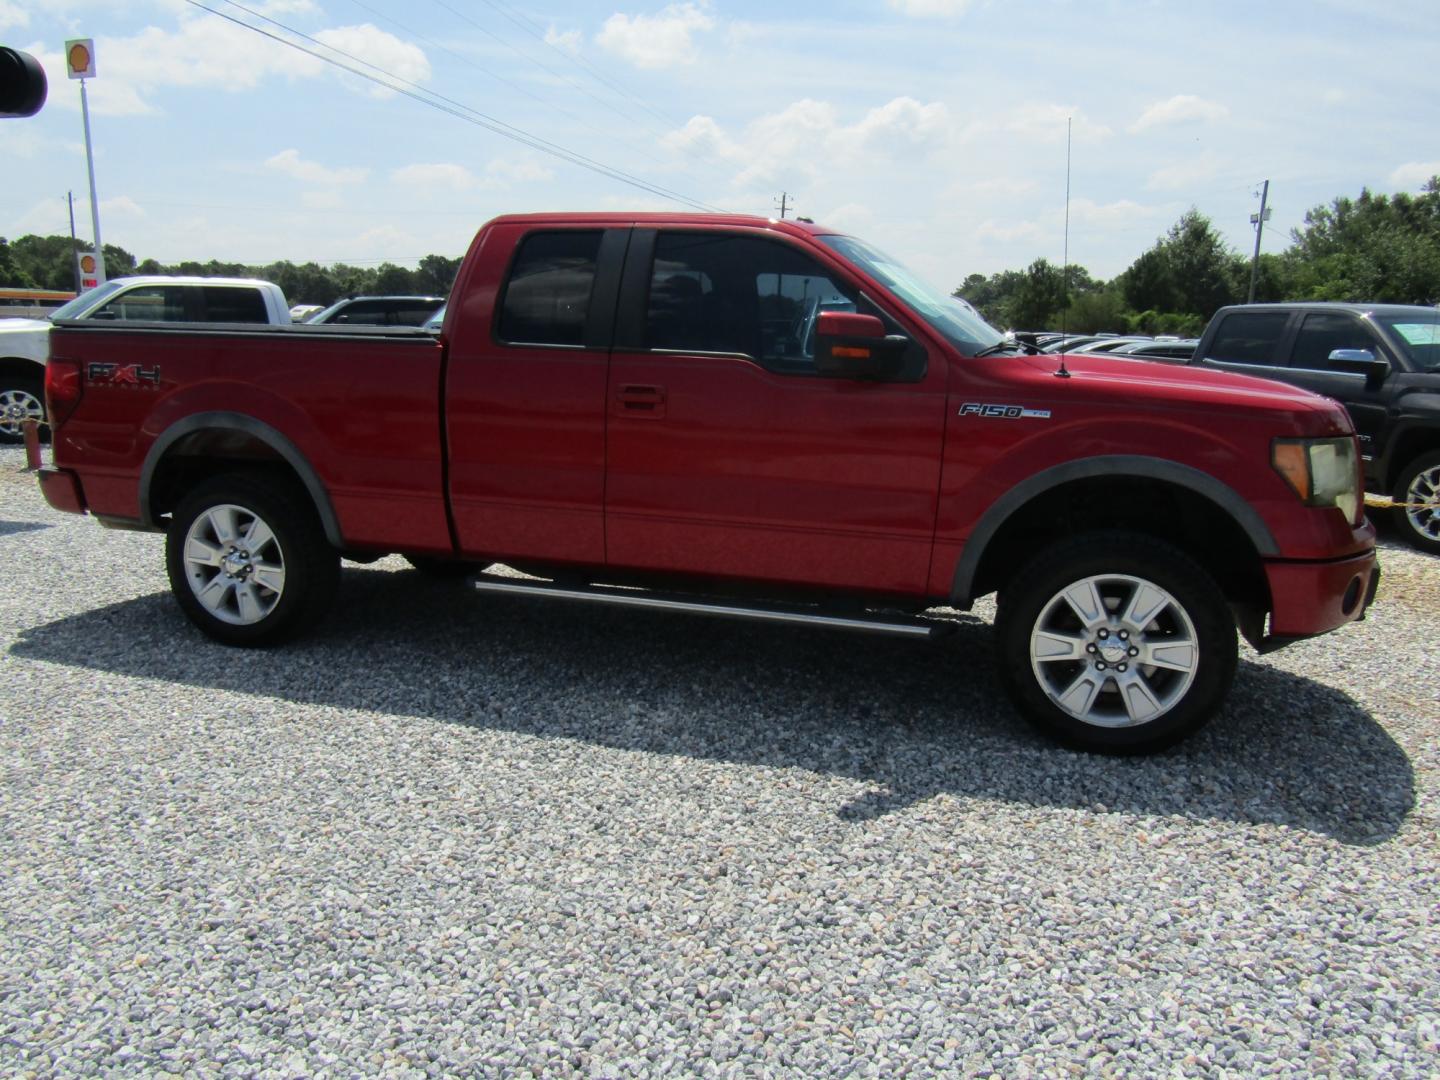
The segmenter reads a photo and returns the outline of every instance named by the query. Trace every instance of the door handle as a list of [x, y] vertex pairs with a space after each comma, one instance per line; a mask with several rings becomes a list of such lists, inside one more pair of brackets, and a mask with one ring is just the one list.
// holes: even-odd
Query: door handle
[[664, 415], [666, 400], [666, 392], [664, 386], [627, 384], [618, 388], [616, 398], [624, 414], [638, 418], [658, 418]]

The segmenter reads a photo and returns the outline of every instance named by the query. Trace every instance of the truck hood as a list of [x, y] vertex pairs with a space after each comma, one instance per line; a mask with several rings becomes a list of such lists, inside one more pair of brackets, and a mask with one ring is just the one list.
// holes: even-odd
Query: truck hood
[[42, 320], [26, 318], [2, 318], [0, 322], [0, 334], [22, 332], [48, 331], [52, 324], [47, 320]]
[[[1104, 354], [1064, 354], [1063, 363], [1077, 389], [1082, 386], [1132, 400], [1137, 397], [1176, 404], [1247, 406], [1251, 408], [1328, 412], [1340, 410], [1341, 406], [1311, 391], [1271, 380], [1150, 359], [1109, 356]], [[1035, 372], [1053, 377], [1063, 358], [1059, 355], [1025, 356], [1022, 361]]]

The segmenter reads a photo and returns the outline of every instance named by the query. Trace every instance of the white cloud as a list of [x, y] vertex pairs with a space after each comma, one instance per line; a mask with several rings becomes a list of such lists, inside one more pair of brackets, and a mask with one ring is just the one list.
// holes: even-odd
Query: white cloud
[[572, 54], [579, 54], [582, 36], [579, 30], [561, 32], [552, 22], [543, 37], [546, 43]]
[[[431, 69], [424, 50], [368, 23], [359, 25], [323, 30], [313, 36], [321, 43], [373, 67], [381, 69], [406, 83], [422, 83], [430, 78]], [[366, 89], [370, 96], [380, 98], [388, 97], [394, 92], [368, 82]], [[379, 79], [385, 77], [372, 71]]]
[[474, 174], [461, 165], [449, 163], [417, 163], [394, 169], [390, 175], [391, 181], [401, 186], [425, 189], [445, 188], [457, 191], [473, 189], [478, 182]]
[[496, 158], [489, 162], [486, 168], [486, 175], [493, 182], [502, 186], [517, 183], [533, 183], [551, 180], [554, 176], [553, 170], [533, 160], [513, 160]]
[[369, 170], [359, 167], [330, 168], [302, 159], [298, 151], [292, 148], [280, 152], [265, 161], [265, 166], [300, 181], [311, 184], [330, 185], [356, 184], [365, 181]]
[[981, 238], [994, 239], [1009, 243], [1038, 240], [1045, 232], [1038, 223], [1032, 221], [1010, 222], [1003, 224], [998, 224], [991, 219], [981, 223], [975, 230], [976, 235]]
[[1135, 218], [1153, 218], [1166, 213], [1166, 209], [1145, 206], [1128, 199], [1122, 199], [1102, 204], [1086, 198], [1077, 198], [1070, 201], [1071, 222], [1086, 223], [1104, 226], [1115, 226], [1132, 223]]
[[799, 174], [814, 176], [821, 170], [839, 168], [860, 171], [869, 163], [891, 168], [894, 154], [920, 155], [947, 142], [953, 130], [946, 105], [939, 102], [924, 104], [906, 96], [870, 109], [854, 123], [845, 124], [833, 103], [802, 98], [776, 113], [754, 120], [741, 136], [731, 136], [710, 116], [694, 116], [679, 130], [669, 133], [661, 142], [671, 149], [691, 151], [745, 165], [733, 179], [735, 186], [757, 184]]
[[1440, 161], [1406, 163], [1396, 168], [1390, 175], [1389, 179], [1391, 184], [1397, 187], [1418, 189], [1434, 176], [1440, 175]]
[[972, 4], [974, 0], [890, 0], [890, 6], [906, 15], [917, 17], [953, 17], [963, 14]]
[[[306, 54], [285, 47], [219, 18], [185, 16], [173, 31], [149, 25], [130, 37], [101, 37], [96, 42], [97, 77], [86, 86], [91, 110], [98, 115], [143, 115], [160, 111], [155, 102], [160, 91], [173, 87], [208, 87], [234, 92], [251, 90], [269, 78], [308, 79], [336, 70]], [[422, 50], [368, 24], [318, 31], [315, 39], [415, 83], [430, 78], [430, 66]], [[69, 83], [61, 53], [37, 45], [26, 48], [41, 60], [51, 85], [50, 104], [69, 110], [79, 109], [78, 93], [56, 92]], [[284, 0], [265, 9], [299, 13], [316, 10], [307, 0]], [[393, 91], [343, 75], [344, 80], [379, 98], [390, 95]]]
[[1203, 182], [1214, 178], [1219, 172], [1218, 162], [1212, 154], [1206, 153], [1192, 159], [1182, 159], [1153, 171], [1147, 179], [1145, 186], [1148, 190], [1165, 190], [1169, 191], [1193, 188]]
[[1130, 133], [1139, 133], [1153, 128], [1170, 126], [1175, 124], [1194, 121], [1207, 122], [1222, 120], [1230, 114], [1228, 108], [1222, 104], [1188, 94], [1177, 95], [1149, 106], [1129, 128]]
[[305, 191], [300, 194], [300, 202], [304, 207], [319, 210], [334, 210], [339, 209], [345, 204], [339, 191], [333, 188], [329, 189]]
[[129, 196], [118, 196], [107, 199], [101, 199], [99, 205], [103, 216], [118, 216], [140, 218], [146, 217], [146, 211]]
[[639, 15], [613, 14], [606, 20], [597, 36], [598, 44], [640, 68], [655, 69], [691, 64], [699, 57], [692, 35], [712, 30], [717, 23], [701, 4], [681, 3], [670, 5], [656, 15]]
[[1078, 108], [1072, 105], [1058, 104], [1029, 103], [1018, 107], [992, 120], [982, 122], [972, 127], [969, 134], [982, 134], [997, 131], [1037, 141], [1064, 142], [1068, 123], [1072, 137], [1077, 140], [1095, 142], [1110, 136], [1113, 132], [1108, 126], [1091, 120]]
[[5, 31], [29, 25], [29, 13], [22, 8], [8, 0], [0, 0], [0, 31]]

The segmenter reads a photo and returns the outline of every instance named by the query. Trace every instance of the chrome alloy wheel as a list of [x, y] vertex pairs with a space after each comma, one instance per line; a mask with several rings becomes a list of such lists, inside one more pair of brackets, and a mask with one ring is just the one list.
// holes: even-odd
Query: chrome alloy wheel
[[1151, 722], [1179, 704], [1194, 681], [1199, 657], [1198, 637], [1190, 617], [1173, 595], [1146, 580], [1128, 575], [1096, 575], [1071, 584], [1047, 601], [1032, 629], [1030, 640], [1031, 667], [1042, 689], [1059, 708], [1083, 723], [1106, 728], [1130, 727]]
[[220, 504], [196, 517], [187, 532], [183, 553], [186, 578], [197, 600], [217, 619], [236, 626], [254, 625], [268, 616], [279, 602], [285, 586], [284, 554], [270, 527], [256, 513], [234, 504]]
[[23, 389], [0, 390], [0, 433], [17, 438], [23, 435], [22, 422], [29, 420], [43, 421], [44, 417], [43, 405], [37, 397]]
[[1411, 481], [1405, 493], [1405, 514], [1411, 527], [1418, 536], [1433, 541], [1440, 541], [1440, 464], [1418, 472]]

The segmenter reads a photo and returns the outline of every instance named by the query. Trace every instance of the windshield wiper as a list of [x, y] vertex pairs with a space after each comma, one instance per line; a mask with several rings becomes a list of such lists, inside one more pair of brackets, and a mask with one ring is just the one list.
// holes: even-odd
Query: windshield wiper
[[998, 354], [1010, 350], [1025, 353], [1038, 354], [1041, 350], [1027, 343], [1011, 339], [1005, 339], [972, 355], [977, 358]]

